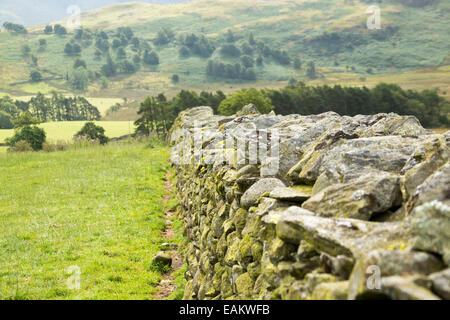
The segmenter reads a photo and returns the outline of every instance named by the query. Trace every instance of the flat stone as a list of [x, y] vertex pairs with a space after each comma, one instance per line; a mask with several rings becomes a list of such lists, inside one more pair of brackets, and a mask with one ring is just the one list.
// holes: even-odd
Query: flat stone
[[243, 195], [241, 199], [241, 206], [247, 209], [252, 206], [256, 204], [257, 200], [264, 194], [270, 192], [278, 187], [283, 187], [286, 185], [282, 181], [276, 178], [263, 178], [251, 186]]
[[358, 258], [375, 249], [380, 249], [396, 246], [406, 246], [410, 244], [412, 238], [409, 225], [403, 222], [389, 222], [381, 223], [342, 218], [325, 218], [316, 216], [308, 210], [296, 207], [291, 207], [288, 209], [272, 211], [261, 219], [268, 224], [287, 223], [298, 230], [303, 240], [307, 241], [319, 252], [324, 252], [333, 256], [342, 255], [350, 257]]
[[422, 286], [416, 284], [415, 277], [411, 277], [391, 276], [392, 277], [381, 278], [381, 287], [380, 292], [388, 297], [393, 300], [440, 300], [440, 298]]
[[311, 197], [312, 193], [312, 186], [295, 186], [293, 187], [281, 187], [277, 188], [270, 192], [269, 197], [285, 201], [297, 202], [302, 203]]
[[435, 293], [442, 298], [448, 300], [450, 300], [450, 268], [440, 272], [434, 273], [429, 276], [432, 282], [432, 289], [434, 293]]
[[347, 295], [348, 281], [342, 281], [338, 282], [320, 283], [314, 290], [311, 296], [310, 300], [347, 300]]
[[304, 203], [302, 207], [325, 217], [341, 217], [365, 220], [369, 220], [378, 213], [384, 212], [396, 205], [400, 205], [402, 198], [400, 188], [399, 177], [386, 172], [372, 172], [357, 179], [344, 183], [331, 185], [313, 196]]

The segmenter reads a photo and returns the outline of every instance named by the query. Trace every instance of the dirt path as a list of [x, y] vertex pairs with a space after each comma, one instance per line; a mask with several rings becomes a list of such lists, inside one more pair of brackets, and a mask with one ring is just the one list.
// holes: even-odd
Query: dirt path
[[[177, 249], [166, 251], [171, 254], [172, 258], [172, 268], [170, 272], [163, 275], [162, 279], [158, 287], [157, 294], [153, 298], [157, 300], [165, 300], [174, 292], [175, 288], [173, 273], [181, 268], [184, 263], [182, 257], [178, 255]], [[167, 243], [171, 243], [175, 236], [173, 228], [171, 219], [176, 213], [169, 210], [165, 212], [166, 222], [166, 227], [161, 235]], [[171, 178], [172, 174], [169, 170], [166, 175], [166, 182], [164, 187], [166, 194], [162, 200], [164, 205], [171, 199], [171, 191], [173, 184]]]

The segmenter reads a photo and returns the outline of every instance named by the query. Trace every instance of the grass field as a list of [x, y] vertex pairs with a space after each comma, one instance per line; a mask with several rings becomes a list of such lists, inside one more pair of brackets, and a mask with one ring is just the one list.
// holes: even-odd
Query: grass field
[[[164, 178], [167, 168], [168, 149], [164, 148], [149, 149], [143, 144], [126, 144], [47, 154], [37, 153], [0, 155], [0, 235], [0, 299], [151, 299], [161, 278], [161, 274], [150, 267], [150, 261], [162, 240], [160, 233], [165, 225], [161, 198], [164, 194]], [[72, 279], [68, 267], [79, 268], [81, 290], [68, 289], [67, 281]]]
[[[85, 122], [86, 121], [73, 121], [69, 122], [58, 122], [44, 123], [40, 125], [46, 132], [48, 141], [67, 140], [71, 140], [76, 133], [81, 129]], [[134, 126], [132, 122], [128, 121], [97, 121], [96, 124], [101, 126], [105, 129], [105, 133], [109, 138], [118, 137], [125, 135], [130, 134], [134, 132]], [[12, 130], [0, 130], [0, 143], [5, 141], [5, 139], [13, 135], [15, 130], [11, 129]]]

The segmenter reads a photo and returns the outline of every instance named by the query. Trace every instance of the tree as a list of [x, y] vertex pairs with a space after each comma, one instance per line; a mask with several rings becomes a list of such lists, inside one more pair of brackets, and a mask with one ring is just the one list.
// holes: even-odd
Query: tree
[[294, 60], [293, 64], [294, 68], [294, 69], [299, 70], [301, 69], [302, 65], [301, 61], [297, 56]]
[[29, 56], [29, 55], [31, 51], [31, 49], [29, 45], [26, 44], [22, 46], [21, 49], [22, 55], [25, 57]]
[[259, 55], [256, 61], [257, 66], [261, 66], [263, 65], [263, 61], [264, 61], [262, 56], [260, 55]]
[[120, 47], [117, 52], [117, 59], [121, 60], [126, 58], [126, 53], [123, 47]]
[[134, 64], [127, 60], [126, 60], [120, 63], [120, 69], [122, 73], [128, 74], [132, 74], [136, 72], [137, 70], [136, 66]]
[[72, 46], [72, 54], [74, 55], [78, 55], [81, 53], [81, 49], [82, 50], [80, 45], [76, 43], [75, 42]]
[[40, 47], [42, 47], [46, 45], [47, 43], [46, 39], [39, 39], [39, 43]]
[[12, 115], [10, 114], [0, 110], [0, 129], [12, 129], [14, 125], [13, 124], [12, 119]]
[[16, 33], [21, 34], [27, 34], [27, 30], [26, 29], [23, 25], [11, 23], [12, 22], [4, 22], [3, 26], [7, 31]]
[[53, 27], [51, 25], [47, 25], [44, 29], [44, 33], [47, 34], [51, 34], [53, 31]]
[[16, 119], [12, 121], [14, 125], [14, 128], [18, 128], [16, 129], [26, 126], [36, 125], [42, 122], [41, 121], [39, 118], [37, 118], [32, 116], [30, 112], [26, 111], [26, 112], [21, 113], [19, 117]]
[[316, 74], [315, 65], [314, 61], [310, 61], [309, 63], [308, 61], [306, 72], [307, 77], [311, 79], [315, 79], [316, 78]]
[[144, 53], [143, 61], [145, 64], [152, 65], [158, 65], [159, 63], [159, 58], [155, 51], [151, 51], [150, 53], [146, 50]]
[[252, 47], [253, 46], [256, 44], [253, 33], [250, 33], [249, 38], [249, 43]]
[[60, 25], [61, 24], [57, 24], [54, 26], [54, 30], [55, 34], [60, 35], [66, 35], [67, 33], [67, 32], [66, 28]]
[[101, 67], [101, 70], [103, 74], [107, 77], [115, 76], [117, 71], [117, 67], [114, 63], [110, 55], [108, 53], [106, 64]]
[[68, 43], [65, 46], [65, 47], [64, 51], [66, 55], [71, 56], [73, 53], [73, 49], [72, 44]]
[[231, 43], [235, 42], [235, 38], [233, 32], [229, 29], [227, 33], [226, 40], [227, 42]]
[[115, 49], [116, 49], [121, 46], [121, 41], [119, 39], [115, 38], [114, 40], [113, 38], [112, 44], [112, 48]]
[[247, 105], [251, 103], [255, 105], [259, 112], [264, 113], [268, 113], [275, 107], [271, 104], [271, 100], [258, 90], [252, 88], [250, 89], [245, 89], [232, 94], [222, 101], [218, 109], [219, 113], [223, 115], [232, 115], [243, 108], [246, 104]]
[[179, 50], [179, 56], [183, 58], [188, 57], [190, 55], [190, 51], [188, 47], [186, 46], [182, 46]]
[[76, 69], [80, 67], [81, 67], [86, 69], [87, 67], [86, 62], [83, 60], [79, 58], [77, 58], [74, 63], [73, 68]]
[[247, 55], [243, 55], [245, 56], [241, 56], [241, 61], [244, 67], [246, 68], [250, 68], [254, 66], [254, 63], [253, 58]]
[[172, 75], [172, 79], [171, 77], [173, 83], [178, 83], [179, 81], [179, 76], [176, 74]]
[[222, 56], [233, 57], [238, 57], [241, 55], [241, 51], [233, 44], [225, 44], [220, 48], [220, 52]]
[[39, 65], [38, 64], [38, 58], [36, 56], [32, 55], [31, 56], [32, 64], [35, 66]]
[[40, 72], [36, 70], [32, 70], [30, 73], [30, 78], [32, 82], [38, 82], [42, 80], [42, 76]]
[[75, 134], [74, 137], [83, 138], [85, 138], [91, 140], [97, 140], [103, 145], [107, 143], [108, 143], [109, 139], [105, 134], [105, 130], [103, 127], [95, 125], [95, 123], [93, 122], [86, 122], [80, 131]]
[[134, 55], [133, 60], [134, 64], [136, 64], [136, 65], [140, 64], [141, 60], [141, 56], [140, 58], [139, 54], [135, 54], [137, 55]]
[[76, 90], [82, 91], [86, 91], [87, 88], [89, 84], [89, 76], [88, 72], [85, 67], [81, 66], [77, 68], [73, 70], [73, 71], [69, 76], [69, 82], [72, 88]]
[[46, 134], [44, 130], [36, 126], [26, 125], [17, 130], [16, 128], [15, 134], [10, 138], [6, 139], [6, 144], [13, 148], [19, 141], [24, 141], [30, 144], [34, 151], [42, 150], [42, 146], [46, 139]]

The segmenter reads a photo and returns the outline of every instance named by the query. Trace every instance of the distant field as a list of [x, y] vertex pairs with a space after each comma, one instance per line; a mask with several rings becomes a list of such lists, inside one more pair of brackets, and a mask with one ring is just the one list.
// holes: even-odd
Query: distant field
[[[168, 149], [164, 148], [147, 148], [145, 144], [123, 144], [61, 152], [0, 155], [0, 216], [0, 299], [152, 299], [162, 276], [160, 270], [151, 266], [151, 260], [163, 241], [161, 233], [165, 226], [164, 207], [161, 200], [165, 193], [164, 178], [167, 168]], [[69, 267], [79, 269], [80, 289], [76, 290], [66, 285], [71, 276]]]
[[[44, 123], [40, 125], [47, 133], [47, 140], [51, 141], [62, 140], [69, 140], [73, 138], [73, 135], [81, 129], [85, 122], [86, 121], [75, 121], [71, 122], [60, 122]], [[106, 135], [111, 138], [125, 135], [130, 134], [134, 132], [134, 127], [133, 122], [129, 121], [97, 121], [96, 124], [102, 126], [105, 130]], [[0, 130], [0, 143], [4, 141], [7, 137], [13, 136], [14, 130]]]

